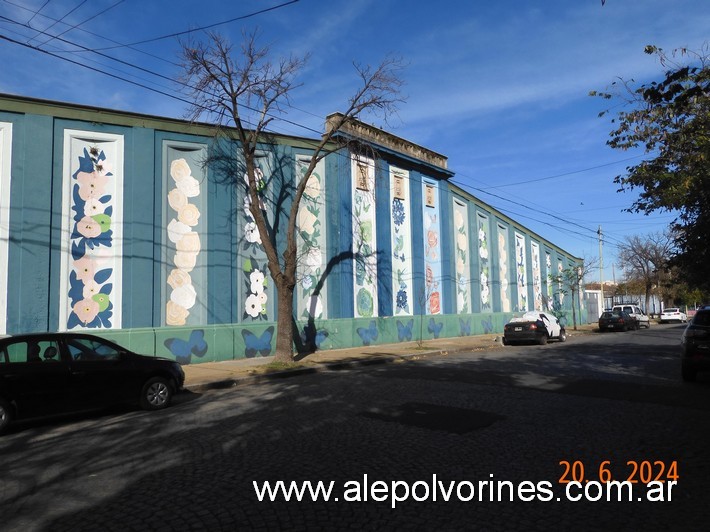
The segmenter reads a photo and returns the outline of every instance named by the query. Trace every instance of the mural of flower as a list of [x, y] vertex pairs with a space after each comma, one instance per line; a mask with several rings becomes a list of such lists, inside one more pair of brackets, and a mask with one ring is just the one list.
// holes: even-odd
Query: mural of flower
[[508, 259], [506, 228], [502, 226], [499, 226], [498, 240], [499, 260], [500, 281], [501, 291], [501, 307], [503, 312], [509, 312], [511, 309], [511, 304], [509, 292]]
[[261, 237], [258, 228], [254, 222], [249, 222], [245, 224], [244, 231], [247, 242], [258, 244], [262, 244]]
[[253, 318], [257, 318], [260, 314], [262, 309], [262, 303], [260, 299], [257, 294], [251, 294], [246, 298], [245, 305], [245, 310], [246, 314]]
[[105, 174], [100, 172], [94, 171], [90, 172], [80, 171], [76, 174], [76, 179], [79, 186], [78, 190], [78, 194], [81, 199], [85, 201], [91, 199], [98, 198], [102, 196], [108, 184], [109, 177]]
[[77, 230], [80, 234], [86, 238], [93, 238], [98, 237], [101, 233], [101, 225], [96, 221], [92, 218], [88, 216], [84, 216], [77, 225]]
[[437, 247], [438, 243], [438, 235], [436, 231], [430, 229], [427, 233], [427, 242], [430, 249], [431, 250], [435, 249]]
[[438, 314], [441, 312], [440, 301], [440, 294], [437, 290], [437, 292], [433, 292], [430, 296], [430, 310], [431, 314]]
[[93, 275], [91, 280], [84, 283], [83, 294], [84, 299], [91, 299], [100, 292], [100, 285], [94, 281], [93, 282]]
[[267, 280], [263, 272], [258, 266], [254, 259], [246, 258], [243, 264], [243, 271], [246, 278], [245, 283], [248, 293], [245, 303], [245, 307], [244, 318], [250, 317], [255, 319], [267, 320], [266, 305], [268, 301], [268, 295], [266, 291], [267, 284]]
[[99, 303], [91, 299], [83, 299], [75, 304], [73, 307], [73, 311], [81, 323], [86, 326], [95, 320], [99, 312]]
[[397, 308], [408, 311], [408, 302], [407, 293], [404, 288], [405, 287], [400, 287], [397, 293], [396, 298], [396, 302]]
[[171, 288], [176, 289], [184, 286], [188, 286], [192, 284], [192, 282], [190, 274], [183, 270], [179, 269], [172, 269], [168, 277], [167, 282]]
[[188, 310], [195, 305], [197, 295], [195, 289], [192, 285], [183, 285], [173, 290], [170, 296], [170, 300], [174, 303]]
[[200, 212], [196, 206], [188, 203], [181, 208], [178, 213], [178, 220], [183, 223], [191, 227], [193, 227], [197, 225], [200, 216]]
[[85, 215], [92, 217], [96, 215], [103, 214], [105, 210], [105, 205], [100, 201], [96, 198], [91, 198], [86, 201], [84, 208]]
[[177, 182], [181, 181], [191, 176], [192, 172], [190, 166], [184, 158], [172, 160], [170, 167], [170, 174], [173, 179]]
[[199, 196], [200, 192], [200, 182], [191, 175], [192, 172], [190, 167], [186, 160], [181, 158], [171, 161], [170, 174], [174, 181], [178, 190], [184, 194], [188, 198]]
[[373, 298], [369, 291], [365, 288], [360, 288], [357, 294], [356, 302], [358, 314], [363, 317], [372, 317], [374, 308], [373, 302], [374, 304]]
[[71, 310], [67, 318], [66, 329], [81, 327], [94, 328], [102, 327], [111, 328], [112, 308], [110, 296], [113, 289], [113, 268], [101, 266], [110, 259], [113, 236], [111, 228], [111, 219], [113, 215], [113, 198], [107, 191], [114, 177], [104, 152], [96, 147], [85, 148], [82, 156], [78, 157], [78, 168], [72, 175], [73, 182], [70, 208], [73, 213], [73, 226], [70, 237], [70, 249], [71, 253], [68, 296]]
[[460, 210], [456, 209], [454, 213], [454, 224], [455, 228], [457, 231], [464, 227], [465, 222], [463, 214]]
[[489, 221], [487, 217], [478, 213], [478, 242], [479, 270], [481, 309], [482, 312], [487, 312], [491, 310], [490, 289], [489, 255], [488, 244]]
[[95, 262], [88, 257], [85, 256], [80, 259], [74, 262], [74, 267], [76, 271], [76, 278], [84, 282], [85, 284], [93, 281], [96, 269]]
[[310, 177], [306, 184], [304, 191], [305, 195], [314, 200], [319, 198], [321, 194], [321, 189], [320, 176], [314, 172]]
[[181, 306], [171, 300], [166, 303], [166, 324], [170, 326], [181, 326], [186, 325], [186, 321], [189, 314], [189, 311], [185, 308]]
[[190, 198], [197, 198], [201, 193], [200, 182], [192, 176], [192, 170], [186, 159], [178, 158], [170, 162], [170, 175], [175, 184], [175, 188], [171, 189], [167, 196], [167, 202], [174, 213], [167, 227], [168, 240], [174, 244], [173, 262], [175, 266], [168, 276], [166, 282], [171, 289], [165, 309], [167, 325], [174, 326], [186, 325], [190, 314], [190, 310], [196, 303], [198, 295], [190, 274], [196, 266], [201, 248], [200, 234], [193, 229], [198, 226], [201, 213], [197, 206], [190, 202]]
[[196, 265], [197, 257], [197, 253], [191, 252], [185, 252], [177, 251], [175, 255], [173, 260], [176, 267], [186, 272], [191, 272]]
[[182, 238], [176, 243], [176, 247], [177, 251], [182, 252], [191, 252], [197, 254], [200, 252], [201, 248], [200, 238], [199, 234], [193, 231], [190, 231], [182, 236]]
[[168, 237], [171, 242], [176, 243], [185, 235], [193, 230], [189, 226], [173, 218], [169, 223], [167, 229]]
[[312, 295], [308, 300], [307, 305], [307, 309], [310, 315], [316, 318], [320, 318], [323, 313], [323, 304], [322, 300], [320, 296]]
[[300, 230], [304, 231], [308, 234], [312, 234], [315, 230], [315, 225], [318, 221], [317, 217], [310, 209], [306, 208], [301, 208], [298, 213], [298, 225]]
[[176, 187], [169, 192], [168, 197], [168, 204], [174, 211], [178, 212], [184, 207], [188, 204], [188, 199], [186, 195]]
[[254, 270], [249, 275], [251, 291], [256, 294], [260, 294], [264, 293], [265, 274], [258, 270]]
[[394, 198], [392, 206], [392, 216], [393, 222], [396, 226], [400, 226], [404, 223], [405, 219], [405, 215], [404, 204], [402, 200], [398, 198]]

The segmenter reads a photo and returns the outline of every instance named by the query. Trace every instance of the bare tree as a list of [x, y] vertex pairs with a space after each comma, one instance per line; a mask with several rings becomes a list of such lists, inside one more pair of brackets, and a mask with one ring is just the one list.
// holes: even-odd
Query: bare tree
[[299, 86], [294, 80], [305, 65], [307, 58], [290, 57], [272, 61], [270, 47], [257, 45], [257, 32], [245, 34], [240, 52], [235, 53], [232, 44], [217, 33], [209, 33], [206, 42], [182, 43], [183, 81], [188, 88], [193, 102], [187, 116], [194, 121], [205, 117], [216, 125], [220, 135], [237, 142], [244, 171], [233, 171], [229, 177], [235, 184], [245, 177], [248, 184], [249, 209], [258, 230], [267, 260], [269, 272], [277, 291], [277, 322], [278, 334], [275, 349], [275, 360], [283, 362], [293, 361], [294, 331], [293, 303], [297, 276], [297, 215], [306, 186], [319, 161], [340, 147], [335, 141], [340, 131], [364, 112], [380, 112], [386, 117], [396, 110], [396, 105], [403, 101], [400, 95], [401, 81], [399, 73], [403, 65], [398, 58], [388, 58], [375, 68], [354, 64], [360, 84], [348, 101], [343, 112], [330, 115], [325, 133], [314, 144], [309, 165], [297, 180], [290, 192], [290, 206], [285, 213], [286, 232], [278, 237], [284, 242], [282, 250], [277, 245], [276, 233], [280, 221], [278, 208], [268, 215], [259, 192], [269, 185], [262, 178], [257, 164], [258, 146], [274, 143], [268, 127], [289, 110], [291, 93]]
[[644, 236], [634, 235], [625, 237], [624, 242], [618, 245], [618, 257], [627, 281], [634, 281], [643, 285], [645, 293], [645, 309], [649, 308], [651, 295], [654, 287], [661, 285], [662, 280], [668, 269], [669, 260], [674, 251], [673, 238], [669, 232], [655, 232]]
[[583, 259], [581, 263], [564, 269], [558, 273], [550, 276], [550, 282], [557, 283], [559, 292], [563, 294], [571, 294], [572, 300], [573, 328], [577, 331], [577, 317], [575, 304], [579, 307], [579, 293], [583, 286], [583, 280], [588, 275], [598, 266], [598, 259]]

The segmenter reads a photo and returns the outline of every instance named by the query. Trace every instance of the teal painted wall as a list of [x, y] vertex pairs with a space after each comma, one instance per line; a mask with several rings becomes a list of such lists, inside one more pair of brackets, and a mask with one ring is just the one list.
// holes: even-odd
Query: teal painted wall
[[[267, 355], [275, 344], [276, 295], [270, 279], [270, 307], [266, 320], [244, 319], [245, 281], [242, 225], [243, 195], [229, 175], [214, 167], [208, 167], [204, 184], [206, 239], [202, 244], [206, 269], [205, 322], [183, 327], [163, 327], [165, 296], [165, 217], [164, 148], [167, 142], [202, 147], [212, 153], [218, 147], [211, 138], [147, 127], [103, 124], [97, 122], [0, 111], [0, 120], [13, 123], [9, 261], [8, 274], [7, 332], [12, 333], [62, 329], [59, 323], [64, 135], [66, 129], [123, 136], [123, 237], [121, 329], [96, 331], [142, 353], [179, 357], [187, 363]], [[551, 272], [556, 273], [559, 260], [566, 266], [575, 260], [479, 201], [410, 160], [391, 153], [377, 163], [376, 197], [378, 250], [383, 257], [378, 266], [378, 318], [353, 319], [354, 303], [352, 192], [351, 156], [347, 149], [329, 155], [325, 161], [327, 228], [327, 319], [299, 325], [321, 349], [331, 349], [450, 336], [500, 332], [512, 313], [501, 312], [498, 231], [499, 222], [506, 227], [510, 284], [508, 292], [515, 310], [518, 297], [515, 276], [515, 232], [524, 235], [528, 253], [532, 239], [540, 244], [543, 293], [548, 293], [546, 254], [552, 255]], [[394, 317], [392, 296], [390, 164], [408, 172], [411, 217], [413, 315]], [[424, 182], [436, 185], [441, 271], [437, 274], [441, 289], [442, 314], [427, 315], [419, 294], [425, 290], [425, 215], [427, 211], [423, 196]], [[469, 224], [472, 313], [457, 315], [452, 196], [466, 204]], [[270, 159], [272, 185], [271, 203], [283, 213], [289, 211], [295, 154], [308, 155], [308, 149], [280, 145], [275, 148], [261, 147]], [[479, 213], [485, 215], [488, 229], [488, 255], [491, 309], [482, 313], [478, 228]], [[531, 256], [526, 262], [528, 302], [534, 299]], [[570, 325], [572, 297], [568, 294], [559, 313]], [[277, 235], [277, 241], [283, 246], [283, 236]], [[237, 148], [224, 144], [226, 151]], [[583, 314], [577, 322], [587, 321]]]

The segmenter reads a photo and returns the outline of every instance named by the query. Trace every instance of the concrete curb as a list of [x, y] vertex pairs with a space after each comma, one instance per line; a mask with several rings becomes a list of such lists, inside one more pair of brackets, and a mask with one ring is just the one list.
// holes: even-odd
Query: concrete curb
[[[338, 361], [317, 363], [316, 365], [286, 370], [269, 372], [252, 375], [243, 375], [201, 383], [191, 384], [184, 387], [185, 391], [196, 393], [217, 389], [224, 389], [279, 380], [304, 375], [335, 371], [341, 371], [361, 367], [394, 363], [400, 361], [429, 356], [442, 356], [454, 351], [439, 350], [399, 355], [390, 355]], [[463, 348], [455, 351], [465, 351]]]
[[[340, 359], [316, 362], [311, 365], [276, 371], [253, 374], [249, 374], [247, 370], [242, 370], [242, 373], [224, 378], [219, 377], [208, 381], [185, 385], [184, 390], [189, 392], [198, 393], [218, 389], [223, 389], [275, 381], [299, 376], [332, 371], [341, 371], [374, 365], [381, 365], [436, 356], [445, 356], [451, 353], [491, 351], [504, 348], [500, 335], [496, 337], [493, 341], [484, 345], [452, 345], [445, 349], [434, 349], [396, 354], [369, 355], [365, 353], [353, 355], [347, 355]], [[573, 336], [591, 334], [591, 330], [579, 330], [568, 333], [568, 336]]]

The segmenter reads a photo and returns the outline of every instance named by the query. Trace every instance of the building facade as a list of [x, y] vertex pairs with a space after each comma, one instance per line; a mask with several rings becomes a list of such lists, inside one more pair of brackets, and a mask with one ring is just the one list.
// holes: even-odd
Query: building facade
[[[260, 237], [250, 213], [246, 184], [240, 165], [215, 164], [214, 152], [237, 153], [236, 147], [215, 138], [209, 125], [5, 95], [0, 97], [0, 333], [88, 329], [137, 351], [176, 358], [184, 363], [270, 355], [276, 342], [276, 299]], [[366, 124], [355, 123], [339, 134], [350, 141], [321, 161], [309, 181], [298, 212], [299, 276], [293, 310], [304, 345], [326, 349], [498, 332], [515, 312], [551, 309], [564, 320], [571, 314], [572, 298], [549, 278], [580, 261], [450, 182], [446, 157]], [[258, 152], [260, 192], [265, 210], [271, 214], [274, 241], [283, 243], [277, 227], [290, 206], [290, 191], [310, 161], [312, 139], [280, 135]]]

